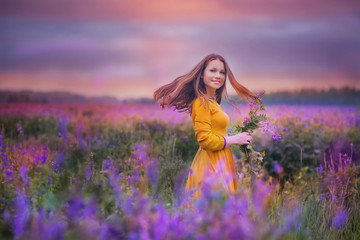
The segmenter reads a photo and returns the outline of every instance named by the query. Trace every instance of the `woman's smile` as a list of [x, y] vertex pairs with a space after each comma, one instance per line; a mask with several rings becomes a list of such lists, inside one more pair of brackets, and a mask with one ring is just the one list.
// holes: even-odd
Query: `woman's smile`
[[224, 83], [226, 78], [225, 67], [223, 62], [218, 59], [217, 59], [210, 61], [204, 71], [203, 76], [203, 81], [205, 85], [208, 96], [215, 96], [215, 91], [223, 86]]

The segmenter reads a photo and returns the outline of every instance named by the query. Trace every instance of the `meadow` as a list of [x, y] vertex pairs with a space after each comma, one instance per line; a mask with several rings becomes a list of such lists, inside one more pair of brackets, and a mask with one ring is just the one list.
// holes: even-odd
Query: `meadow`
[[[232, 146], [236, 166], [239, 189], [235, 195], [229, 197], [222, 191], [214, 191], [211, 187], [211, 182], [204, 184], [203, 198], [193, 201], [184, 188], [190, 165], [199, 146], [195, 138], [190, 115], [173, 111], [169, 109], [163, 110], [158, 106], [150, 104], [6, 104], [2, 103], [0, 109], [0, 239], [360, 239], [360, 109], [355, 107], [266, 105], [266, 112], [269, 120], [253, 133], [253, 148], [265, 154], [261, 173], [252, 186], [244, 170], [243, 157], [238, 146]], [[237, 109], [230, 106], [223, 106], [232, 120], [227, 133], [232, 135], [235, 124], [243, 122], [249, 110], [249, 106], [239, 105]]]

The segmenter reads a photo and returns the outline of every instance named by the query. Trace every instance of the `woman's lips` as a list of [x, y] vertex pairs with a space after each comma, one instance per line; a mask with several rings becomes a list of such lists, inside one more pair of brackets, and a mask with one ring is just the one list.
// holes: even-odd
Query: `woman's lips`
[[213, 81], [215, 80], [211, 81], [216, 84], [221, 84], [223, 82], [219, 81]]

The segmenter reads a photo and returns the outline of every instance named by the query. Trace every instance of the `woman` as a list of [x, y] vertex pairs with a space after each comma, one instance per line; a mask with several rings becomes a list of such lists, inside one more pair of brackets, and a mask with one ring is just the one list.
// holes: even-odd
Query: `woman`
[[191, 113], [196, 138], [200, 146], [191, 166], [191, 169], [187, 180], [186, 189], [193, 192], [193, 198], [197, 198], [201, 196], [201, 187], [208, 179], [215, 178], [217, 181], [216, 185], [221, 187], [229, 194], [237, 191], [236, 175], [234, 162], [230, 146], [237, 145], [250, 144], [252, 140], [251, 134], [247, 132], [239, 133], [233, 136], [227, 136], [227, 127], [230, 121], [228, 116], [220, 106], [223, 94], [228, 101], [225, 82], [228, 75], [231, 84], [239, 96], [247, 101], [257, 98], [256, 95], [237, 82], [224, 58], [216, 54], [210, 54], [203, 59], [188, 73], [177, 78], [172, 82], [161, 87], [154, 92], [154, 98], [163, 108], [168, 107], [175, 107], [178, 111]]

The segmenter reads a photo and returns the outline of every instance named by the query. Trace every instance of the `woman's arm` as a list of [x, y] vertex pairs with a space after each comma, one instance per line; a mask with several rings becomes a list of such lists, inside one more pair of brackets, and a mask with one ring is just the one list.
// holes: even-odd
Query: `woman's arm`
[[205, 150], [215, 151], [223, 149], [225, 145], [225, 138], [212, 132], [210, 106], [206, 107], [204, 105], [200, 100], [201, 99], [196, 99], [193, 104], [192, 112], [194, 119], [194, 125], [195, 135], [198, 142], [201, 148]]
[[252, 140], [251, 134], [247, 132], [241, 132], [243, 133], [239, 133], [233, 136], [228, 136], [224, 137], [226, 142], [226, 146], [237, 145], [250, 144]]

